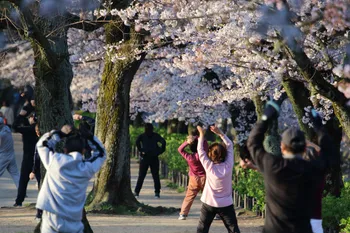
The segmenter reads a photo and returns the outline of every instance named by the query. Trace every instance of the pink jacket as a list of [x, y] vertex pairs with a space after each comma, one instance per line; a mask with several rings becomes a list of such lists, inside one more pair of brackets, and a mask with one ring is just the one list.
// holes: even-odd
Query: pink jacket
[[201, 197], [201, 201], [206, 204], [213, 207], [224, 207], [229, 206], [233, 204], [232, 195], [232, 180], [233, 158], [233, 144], [231, 140], [224, 134], [221, 138], [225, 144], [227, 149], [227, 156], [225, 161], [221, 163], [215, 164], [209, 159], [203, 145], [204, 138], [199, 138], [197, 151], [198, 149], [199, 158], [206, 172], [206, 181], [204, 189]]

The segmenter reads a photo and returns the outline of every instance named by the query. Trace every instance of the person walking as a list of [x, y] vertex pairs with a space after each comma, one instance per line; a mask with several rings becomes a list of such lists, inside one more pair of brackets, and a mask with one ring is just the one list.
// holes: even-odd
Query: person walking
[[206, 172], [206, 181], [201, 198], [202, 203], [200, 218], [196, 233], [208, 233], [211, 224], [216, 214], [219, 214], [228, 232], [229, 233], [240, 233], [233, 204], [232, 193], [232, 184], [233, 156], [233, 143], [220, 129], [215, 126], [210, 126], [210, 130], [217, 135], [223, 140], [224, 144], [214, 143], [209, 147], [209, 152], [207, 153], [204, 147], [204, 131], [201, 126], [197, 126], [200, 135], [198, 141], [198, 149], [199, 158]]
[[[282, 135], [281, 148], [282, 156], [275, 156], [265, 151], [263, 144], [264, 138], [270, 122], [278, 117], [279, 110], [279, 106], [274, 102], [269, 101], [262, 117], [262, 121], [258, 122], [250, 133], [247, 144], [248, 149], [253, 160], [259, 171], [263, 174], [266, 193], [266, 209], [267, 213], [263, 230], [264, 233], [283, 233], [287, 232], [296, 233], [312, 233], [310, 221], [315, 202], [313, 200], [314, 191], [319, 183], [319, 179], [322, 175], [326, 166], [326, 157], [332, 153], [332, 144], [324, 131], [318, 133], [318, 141], [321, 148], [320, 153], [321, 159], [316, 161], [306, 161], [301, 157], [306, 148], [306, 140], [303, 132], [296, 128], [288, 128]], [[320, 124], [315, 122], [314, 126]]]
[[17, 189], [19, 185], [19, 183], [20, 175], [17, 166], [15, 157], [14, 144], [11, 129], [6, 125], [5, 125], [2, 117], [0, 117], [0, 178], [6, 170], [9, 172], [16, 186]]
[[[198, 131], [192, 133], [192, 135], [188, 136], [186, 140], [182, 143], [178, 149], [178, 151], [187, 162], [189, 167], [189, 183], [187, 188], [186, 195], [183, 201], [180, 213], [179, 220], [186, 220], [187, 217], [194, 200], [198, 193], [204, 189], [205, 182], [206, 178], [206, 174], [204, 169], [199, 159], [199, 156], [197, 151], [198, 139]], [[208, 149], [208, 143], [204, 140], [204, 147], [207, 152]], [[189, 147], [192, 153], [185, 152], [185, 147]]]
[[[86, 198], [86, 191], [90, 180], [100, 169], [106, 158], [106, 153], [102, 143], [87, 129], [80, 128], [79, 132], [73, 132], [72, 126], [66, 125], [59, 130], [49, 132], [44, 134], [37, 143], [37, 149], [42, 163], [46, 170], [46, 172], [37, 201], [36, 208], [43, 210], [41, 226], [41, 232], [45, 233], [58, 232], [83, 233], [84, 229], [82, 218], [83, 210]], [[83, 159], [83, 155], [85, 147], [86, 138], [92, 151], [92, 156], [88, 159]], [[55, 146], [62, 138], [66, 138], [64, 146], [64, 153], [59, 153], [55, 151]]]
[[[143, 134], [139, 135], [136, 141], [136, 145], [140, 153], [140, 158], [139, 173], [137, 183], [134, 192], [135, 197], [138, 198], [141, 189], [149, 167], [150, 167], [153, 179], [154, 180], [155, 198], [160, 198], [160, 193], [161, 187], [159, 175], [159, 161], [158, 156], [164, 152], [166, 148], [166, 141], [158, 134], [153, 131], [153, 125], [148, 122], [145, 126], [145, 131]], [[161, 146], [158, 145], [160, 142]]]
[[15, 120], [13, 125], [13, 129], [17, 132], [22, 134], [23, 148], [23, 157], [21, 167], [21, 171], [18, 190], [17, 191], [17, 197], [14, 206], [22, 206], [22, 202], [23, 202], [26, 196], [27, 187], [29, 180], [29, 176], [32, 170], [33, 162], [35, 151], [35, 146], [38, 140], [38, 137], [36, 133], [35, 127], [37, 120], [35, 114], [31, 113], [28, 120], [24, 115], [18, 115]]

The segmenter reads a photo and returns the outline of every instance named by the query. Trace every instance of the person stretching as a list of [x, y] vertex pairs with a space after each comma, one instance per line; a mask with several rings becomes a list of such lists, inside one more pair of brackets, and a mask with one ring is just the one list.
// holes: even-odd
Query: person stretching
[[216, 214], [219, 214], [223, 222], [229, 233], [240, 233], [233, 204], [232, 195], [232, 180], [233, 158], [233, 143], [220, 129], [215, 126], [211, 126], [210, 130], [219, 136], [224, 142], [225, 146], [219, 143], [213, 143], [209, 148], [208, 155], [204, 148], [204, 129], [200, 126], [196, 126], [200, 134], [198, 142], [198, 148], [197, 148], [200, 160], [206, 172], [206, 181], [201, 200], [203, 202], [201, 210], [200, 219], [197, 229], [197, 233], [208, 233], [211, 224]]
[[[194, 200], [197, 195], [199, 191], [203, 191], [204, 185], [205, 185], [206, 175], [205, 171], [199, 159], [199, 156], [197, 152], [198, 138], [198, 131], [194, 131], [191, 135], [187, 137], [186, 141], [182, 143], [178, 149], [178, 151], [187, 162], [189, 166], [189, 183], [187, 189], [186, 195], [183, 201], [179, 218], [179, 220], [186, 220], [187, 217]], [[185, 152], [185, 149], [188, 145], [192, 153]], [[207, 152], [208, 144], [205, 140], [204, 147]]]
[[[37, 143], [37, 148], [42, 164], [47, 169], [37, 201], [36, 208], [43, 210], [41, 226], [41, 232], [49, 233], [54, 232], [59, 232], [82, 233], [84, 229], [82, 221], [82, 215], [86, 197], [86, 191], [90, 180], [103, 164], [106, 158], [106, 153], [102, 143], [87, 130], [82, 130], [74, 135], [71, 135], [72, 127], [68, 125], [64, 125], [61, 130], [56, 131], [52, 131], [43, 135]], [[83, 159], [85, 139], [87, 139], [90, 147], [92, 150], [90, 159]], [[64, 153], [55, 152], [55, 147], [62, 137], [67, 137], [64, 147]]]

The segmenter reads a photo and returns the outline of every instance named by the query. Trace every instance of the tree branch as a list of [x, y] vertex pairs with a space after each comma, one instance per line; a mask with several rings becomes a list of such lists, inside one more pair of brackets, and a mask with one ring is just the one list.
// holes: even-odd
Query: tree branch
[[68, 23], [67, 27], [72, 28], [80, 29], [86, 31], [90, 32], [98, 29], [107, 23], [111, 22], [110, 21], [109, 19], [99, 20], [93, 21], [81, 19], [79, 16], [67, 12], [66, 15]]

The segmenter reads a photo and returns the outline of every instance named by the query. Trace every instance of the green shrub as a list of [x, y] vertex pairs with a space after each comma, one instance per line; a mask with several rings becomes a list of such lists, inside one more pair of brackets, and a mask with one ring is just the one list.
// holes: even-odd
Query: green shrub
[[259, 210], [262, 211], [265, 209], [265, 192], [263, 176], [257, 171], [252, 170], [250, 169], [246, 169], [238, 168], [238, 174], [239, 174], [236, 180], [237, 180], [233, 185], [234, 190], [239, 192], [239, 194], [244, 195], [244, 194], [250, 197], [254, 197], [256, 199], [256, 203], [253, 207], [253, 211]]
[[337, 229], [339, 226], [342, 233], [350, 233], [350, 182], [345, 182], [344, 187], [339, 198], [329, 195], [323, 198], [322, 209], [323, 228]]

